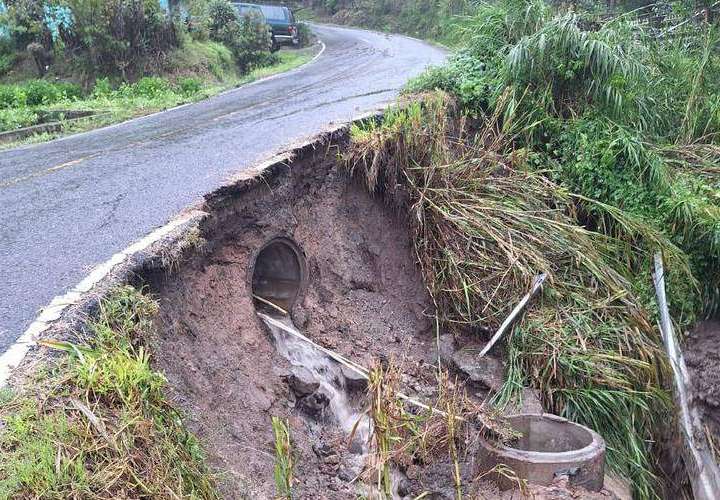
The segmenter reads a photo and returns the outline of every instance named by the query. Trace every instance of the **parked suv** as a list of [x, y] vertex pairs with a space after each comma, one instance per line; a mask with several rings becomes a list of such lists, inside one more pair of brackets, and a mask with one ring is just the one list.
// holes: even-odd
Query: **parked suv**
[[286, 44], [293, 45], [298, 45], [299, 41], [298, 36], [298, 30], [293, 13], [289, 8], [283, 6], [269, 5], [262, 5], [261, 3], [260, 7], [265, 17], [266, 21], [270, 26], [272, 30], [273, 45], [277, 48], [280, 45]]

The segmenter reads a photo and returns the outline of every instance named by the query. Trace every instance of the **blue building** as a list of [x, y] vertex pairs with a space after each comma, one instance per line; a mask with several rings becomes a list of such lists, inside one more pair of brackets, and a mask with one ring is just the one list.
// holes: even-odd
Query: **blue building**
[[2, 17], [1, 17], [6, 10], [4, 3], [0, 0], [0, 37], [5, 37], [9, 35], [9, 31], [7, 27], [3, 24], [2, 23]]

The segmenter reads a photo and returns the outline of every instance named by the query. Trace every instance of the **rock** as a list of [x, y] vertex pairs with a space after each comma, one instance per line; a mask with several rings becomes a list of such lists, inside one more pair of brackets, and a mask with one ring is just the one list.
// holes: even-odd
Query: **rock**
[[315, 392], [304, 397], [298, 402], [298, 406], [302, 408], [310, 415], [316, 417], [321, 417], [328, 406], [330, 402], [328, 396], [320, 392]]
[[343, 376], [345, 380], [345, 387], [350, 390], [365, 390], [367, 386], [367, 379], [362, 375], [354, 370], [351, 369], [344, 365], [341, 365], [341, 371]]
[[350, 453], [357, 455], [363, 455], [366, 451], [365, 447], [360, 438], [356, 436], [350, 444], [348, 449]]
[[350, 470], [351, 469], [345, 468], [341, 468], [339, 472], [337, 477], [341, 480], [345, 482], [349, 482], [353, 480], [354, 476]]
[[[454, 338], [452, 334], [445, 334], [440, 336], [439, 341], [439, 351], [440, 359], [443, 364], [448, 365], [453, 364], [452, 356], [455, 351], [455, 342]], [[431, 361], [434, 365], [437, 361], [437, 357]]]
[[319, 388], [319, 383], [315, 381], [315, 379], [310, 371], [302, 367], [293, 367], [290, 374], [286, 379], [290, 388], [298, 398], [302, 398], [311, 394]]
[[403, 497], [407, 496], [411, 494], [411, 486], [410, 481], [406, 480], [408, 479], [403, 478], [398, 482], [397, 491], [398, 496]]
[[459, 349], [452, 356], [452, 360], [456, 368], [467, 375], [469, 379], [487, 388], [495, 391], [499, 390], [503, 383], [504, 369], [502, 362], [495, 358], [488, 356], [478, 357], [478, 350]]
[[302, 306], [296, 306], [292, 312], [292, 319], [294, 324], [301, 329], [306, 329], [309, 319], [307, 312]]
[[322, 443], [318, 445], [313, 445], [312, 448], [314, 452], [318, 457], [322, 458], [338, 454], [331, 446], [326, 443]]

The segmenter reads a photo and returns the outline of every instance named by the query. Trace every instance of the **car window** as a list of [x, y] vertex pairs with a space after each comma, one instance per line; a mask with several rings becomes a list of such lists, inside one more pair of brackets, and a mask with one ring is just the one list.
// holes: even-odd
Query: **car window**
[[258, 5], [239, 3], [233, 3], [238, 12], [240, 16], [245, 16], [252, 13], [257, 15], [262, 18], [264, 17], [262, 11]]
[[260, 7], [267, 20], [278, 21], [287, 21], [286, 13], [283, 7], [277, 6], [261, 5]]

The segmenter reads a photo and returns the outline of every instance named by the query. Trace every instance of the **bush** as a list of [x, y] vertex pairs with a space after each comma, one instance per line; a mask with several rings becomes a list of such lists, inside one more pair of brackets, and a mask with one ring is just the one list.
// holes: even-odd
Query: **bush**
[[210, 38], [227, 46], [233, 53], [236, 63], [241, 71], [246, 72], [253, 68], [273, 61], [270, 49], [272, 44], [271, 37], [266, 25], [261, 18], [250, 15], [240, 17], [234, 7], [226, 0], [213, 0], [208, 7], [208, 30]]
[[80, 87], [74, 84], [66, 83], [54, 83], [43, 80], [33, 80], [23, 86], [26, 98], [25, 102], [27, 106], [34, 106], [49, 105], [64, 100], [69, 100], [81, 97], [82, 93]]
[[181, 92], [185, 96], [191, 96], [196, 94], [200, 92], [202, 88], [202, 82], [197, 78], [189, 77], [181, 78], [178, 82], [178, 86]]
[[12, 109], [0, 110], [0, 132], [13, 130], [33, 125], [37, 122], [38, 118], [37, 114], [28, 108], [16, 108]]
[[103, 74], [118, 75], [124, 80], [132, 80], [149, 71], [160, 67], [170, 51], [179, 45], [175, 25], [160, 6], [158, 0], [67, 0], [67, 4], [73, 13], [73, 22], [71, 26], [61, 26], [60, 35], [69, 53], [73, 54], [73, 60], [82, 71], [88, 74]]
[[[8, 39], [3, 39], [0, 34], [0, 77], [4, 75], [14, 66], [16, 59], [16, 54], [13, 47]], [[2, 17], [0, 14], [0, 22], [2, 22]]]
[[305, 47], [310, 45], [313, 41], [313, 34], [309, 27], [306, 23], [297, 23], [298, 33], [298, 43], [299, 47]]
[[0, 109], [29, 107], [49, 105], [66, 100], [74, 100], [80, 98], [82, 94], [81, 88], [77, 85], [64, 82], [51, 82], [44, 80], [33, 80], [21, 85], [0, 85]]
[[6, 109], [24, 107], [26, 104], [26, 97], [21, 88], [11, 85], [0, 85], [0, 109]]
[[120, 88], [120, 92], [124, 97], [137, 98], [146, 98], [151, 99], [156, 98], [168, 93], [173, 92], [167, 80], [159, 77], [145, 77], [133, 84], [125, 84]]
[[113, 91], [109, 78], [105, 77], [96, 80], [94, 88], [92, 94], [95, 97], [106, 97], [110, 95]]

